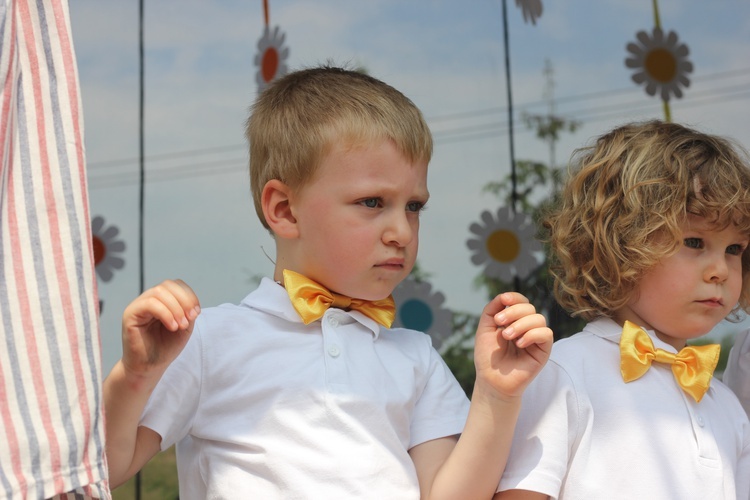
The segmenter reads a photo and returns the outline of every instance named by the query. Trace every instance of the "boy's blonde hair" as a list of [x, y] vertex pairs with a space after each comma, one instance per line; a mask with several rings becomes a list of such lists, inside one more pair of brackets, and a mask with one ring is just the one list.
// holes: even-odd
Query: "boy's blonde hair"
[[293, 189], [298, 189], [311, 179], [321, 161], [334, 144], [342, 143], [350, 147], [374, 144], [391, 139], [400, 153], [412, 163], [429, 162], [432, 154], [432, 135], [419, 109], [399, 91], [381, 81], [360, 72], [329, 66], [323, 66], [290, 73], [275, 82], [257, 98], [246, 126], [246, 135], [249, 143], [251, 187], [257, 214], [264, 226], [269, 229], [262, 211], [261, 193], [268, 180], [278, 179]]
[[[747, 153], [725, 139], [701, 133], [677, 124], [651, 121], [624, 125], [598, 138], [593, 146], [579, 150], [574, 155], [576, 166], [572, 169], [559, 201], [544, 220], [551, 252], [550, 271], [554, 279], [554, 292], [559, 303], [571, 313], [588, 321], [604, 316], [610, 317], [631, 300], [643, 275], [665, 257], [673, 254], [682, 246], [680, 225], [691, 214], [707, 218], [721, 229], [733, 224], [743, 233], [750, 233], [750, 174]], [[750, 250], [742, 254], [742, 288], [738, 307], [747, 311], [750, 304]]]

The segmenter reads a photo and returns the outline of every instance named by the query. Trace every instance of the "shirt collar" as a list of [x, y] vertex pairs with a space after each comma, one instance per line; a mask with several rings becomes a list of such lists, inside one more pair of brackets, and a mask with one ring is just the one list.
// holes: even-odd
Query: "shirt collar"
[[[583, 331], [612, 342], [618, 344], [622, 333], [622, 327], [610, 318], [599, 318], [588, 323], [585, 327]], [[673, 346], [664, 342], [656, 336], [654, 330], [648, 329], [641, 327], [649, 336], [654, 344], [654, 348], [659, 348], [672, 353], [678, 352]]]
[[[242, 306], [249, 307], [286, 320], [293, 323], [302, 323], [301, 318], [294, 308], [285, 289], [270, 278], [263, 277], [257, 289], [252, 292], [241, 301]], [[348, 311], [332, 308], [325, 313], [323, 320], [332, 314], [339, 315], [353, 319], [372, 332], [375, 340], [379, 337], [381, 326], [377, 322], [357, 311]], [[320, 328], [320, 320], [310, 324]]]

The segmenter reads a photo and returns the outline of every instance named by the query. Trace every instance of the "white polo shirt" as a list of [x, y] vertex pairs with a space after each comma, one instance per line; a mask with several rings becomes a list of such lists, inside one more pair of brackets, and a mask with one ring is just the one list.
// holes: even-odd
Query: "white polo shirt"
[[[750, 497], [750, 421], [733, 393], [719, 380], [712, 380], [710, 388], [699, 404], [677, 385], [669, 365], [655, 363], [641, 379], [625, 384], [620, 375], [619, 346], [621, 327], [609, 319], [600, 319], [588, 324], [582, 332], [554, 344], [550, 360], [525, 392], [509, 461], [500, 484], [500, 490], [522, 489], [540, 492], [555, 498], [586, 499], [746, 499]], [[675, 352], [674, 348], [659, 340], [652, 332], [648, 332], [656, 347]]]
[[162, 435], [162, 450], [176, 443], [181, 499], [232, 498], [248, 493], [253, 498], [420, 498], [416, 472], [407, 451], [418, 443], [462, 433], [470, 404], [461, 388], [424, 333], [401, 329], [386, 329], [356, 311], [328, 310], [322, 320], [304, 326], [291, 304], [284, 288], [266, 279], [238, 305], [224, 305], [203, 310], [185, 349], [170, 367], [151, 396], [140, 423]]

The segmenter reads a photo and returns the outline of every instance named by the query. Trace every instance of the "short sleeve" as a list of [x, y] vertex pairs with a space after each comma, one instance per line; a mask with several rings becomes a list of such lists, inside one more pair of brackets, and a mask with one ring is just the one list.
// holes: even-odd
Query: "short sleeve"
[[746, 330], [736, 335], [735, 343], [730, 352], [726, 368], [723, 377], [723, 382], [730, 387], [737, 396], [750, 417], [750, 330]]
[[539, 492], [557, 498], [563, 481], [567, 471], [569, 452], [576, 435], [579, 410], [578, 397], [570, 377], [561, 366], [550, 360], [525, 391], [523, 396], [521, 412], [517, 423], [510, 454], [498, 491], [521, 489]]
[[433, 439], [460, 434], [463, 430], [468, 415], [469, 405], [469, 400], [453, 374], [435, 349], [430, 346], [429, 353], [429, 363], [426, 381], [424, 388], [417, 400], [412, 417], [409, 450], [417, 445]]
[[195, 324], [194, 330], [184, 349], [168, 368], [149, 399], [141, 418], [140, 425], [147, 427], [158, 433], [162, 437], [161, 449], [165, 450], [188, 435], [197, 412], [202, 386], [202, 371], [203, 365], [201, 327], [202, 322], [200, 317]]

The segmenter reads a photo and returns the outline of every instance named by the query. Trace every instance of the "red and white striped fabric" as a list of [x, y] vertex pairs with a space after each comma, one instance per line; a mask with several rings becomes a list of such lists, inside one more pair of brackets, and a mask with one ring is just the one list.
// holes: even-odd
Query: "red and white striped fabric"
[[0, 498], [45, 498], [72, 491], [88, 497], [110, 498], [107, 483], [101, 391], [101, 355], [84, 154], [81, 104], [76, 63], [70, 32], [68, 5], [65, 0], [0, 0], [0, 333]]

